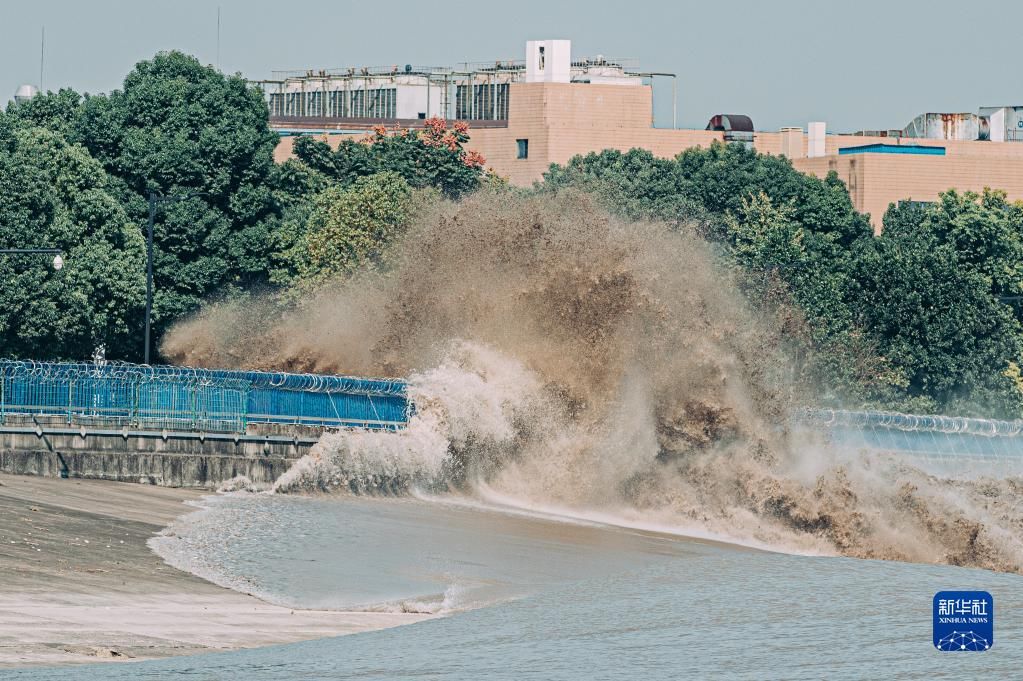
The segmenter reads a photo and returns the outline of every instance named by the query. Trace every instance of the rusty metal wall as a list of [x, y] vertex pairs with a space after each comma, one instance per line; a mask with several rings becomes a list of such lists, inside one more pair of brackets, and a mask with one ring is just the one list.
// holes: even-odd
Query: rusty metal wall
[[914, 138], [954, 140], [967, 141], [990, 139], [990, 128], [988, 118], [972, 113], [925, 113], [918, 116], [906, 126], [903, 132], [903, 137]]

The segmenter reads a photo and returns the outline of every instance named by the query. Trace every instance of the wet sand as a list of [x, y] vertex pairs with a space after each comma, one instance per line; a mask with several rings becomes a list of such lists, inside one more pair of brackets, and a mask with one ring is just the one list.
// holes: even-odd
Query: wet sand
[[225, 589], [167, 565], [146, 546], [146, 541], [177, 517], [194, 509], [183, 502], [200, 498], [205, 492], [123, 483], [0, 475], [0, 632], [0, 666], [53, 665], [163, 657], [284, 643], [395, 626], [425, 619], [429, 615], [297, 610], [271, 605], [253, 597]]

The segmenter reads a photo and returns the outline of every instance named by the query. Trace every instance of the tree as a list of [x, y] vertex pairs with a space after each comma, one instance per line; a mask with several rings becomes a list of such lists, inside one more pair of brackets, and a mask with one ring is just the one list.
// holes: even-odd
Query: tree
[[70, 88], [63, 88], [56, 93], [52, 92], [40, 93], [29, 99], [19, 102], [13, 102], [8, 108], [7, 113], [15, 120], [31, 126], [45, 128], [69, 136], [81, 110], [82, 96]]
[[0, 256], [0, 342], [7, 357], [87, 359], [100, 344], [117, 357], [132, 353], [144, 302], [144, 245], [137, 227], [133, 225], [110, 190], [108, 179], [102, 168], [82, 146], [68, 143], [59, 133], [20, 124], [0, 114], [0, 242], [6, 247], [62, 248], [65, 268], [55, 272], [46, 258]]
[[391, 171], [356, 179], [351, 186], [331, 185], [315, 197], [311, 214], [303, 233], [298, 235], [290, 249], [281, 254], [281, 260], [294, 279], [305, 287], [314, 286], [332, 278], [349, 274], [359, 267], [378, 260], [384, 248], [405, 225], [413, 209], [413, 190], [399, 174]]
[[993, 293], [999, 296], [1015, 296], [1023, 294], [1023, 206], [1007, 202], [1005, 192], [986, 190], [981, 194], [951, 190], [942, 194], [937, 202], [926, 207], [913, 205], [891, 206], [884, 217], [885, 233], [888, 237], [902, 236], [921, 238], [932, 237], [937, 243], [949, 245], [963, 262], [988, 279]]
[[450, 198], [458, 198], [479, 188], [487, 176], [484, 167], [485, 159], [477, 153], [463, 148], [469, 140], [467, 123], [457, 122], [449, 130], [444, 120], [436, 117], [427, 120], [423, 131], [401, 130], [390, 133], [380, 125], [371, 139], [358, 141], [343, 140], [335, 151], [328, 144], [310, 137], [302, 137], [296, 140], [294, 150], [297, 157], [311, 168], [343, 186], [351, 184], [358, 178], [384, 172], [398, 173], [412, 188], [436, 187]]
[[574, 157], [564, 166], [553, 164], [545, 174], [543, 182], [536, 187], [543, 191], [556, 191], [568, 187], [584, 190], [599, 198], [602, 204], [614, 212], [633, 219], [655, 218], [668, 221], [676, 225], [687, 220], [705, 218], [706, 212], [700, 200], [687, 191], [687, 184], [672, 160], [654, 157], [651, 152], [641, 149], [633, 149], [623, 153], [614, 149]]
[[674, 224], [694, 218], [708, 237], [719, 242], [727, 261], [737, 268], [750, 301], [770, 313], [786, 315], [804, 370], [817, 385], [817, 401], [919, 410], [953, 410], [1014, 416], [1021, 415], [1020, 325], [995, 296], [1023, 290], [1023, 206], [1006, 203], [1004, 194], [986, 191], [983, 195], [946, 193], [934, 207], [893, 206], [885, 217], [885, 233], [875, 240], [867, 217], [855, 212], [845, 186], [833, 172], [823, 179], [798, 173], [787, 159], [760, 154], [741, 145], [716, 143], [707, 148], [688, 149], [672, 160], [654, 158], [648, 151], [609, 151], [573, 158], [564, 166], [551, 166], [539, 191], [576, 187], [597, 193], [607, 207], [633, 217], [658, 217]]
[[209, 296], [259, 285], [267, 281], [271, 233], [280, 210], [272, 184], [275, 170], [271, 154], [279, 138], [269, 127], [267, 108], [260, 92], [238, 76], [226, 76], [180, 52], [168, 52], [139, 63], [125, 79], [123, 89], [85, 99], [71, 126], [70, 137], [84, 145], [115, 180], [112, 189], [119, 197], [131, 220], [141, 229], [148, 217], [148, 195], [194, 195], [189, 199], [161, 206], [156, 224], [154, 258], [155, 295], [153, 317], [157, 339], [170, 322], [195, 309]]
[[899, 370], [906, 408], [926, 411], [951, 410], [988, 416], [1017, 417], [1023, 412], [1023, 394], [1009, 374], [1023, 353], [1019, 325], [1009, 308], [992, 297], [990, 279], [966, 261], [951, 243], [943, 243], [936, 233], [906, 231], [880, 235], [856, 260], [856, 306], [860, 323], [878, 341], [878, 351]]

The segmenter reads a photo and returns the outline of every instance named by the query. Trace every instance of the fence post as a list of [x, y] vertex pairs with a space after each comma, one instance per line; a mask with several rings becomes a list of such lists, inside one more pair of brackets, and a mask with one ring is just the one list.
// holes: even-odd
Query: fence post
[[240, 426], [240, 432], [244, 434], [247, 430], [248, 403], [250, 386], [243, 386], [240, 392], [239, 418]]
[[190, 386], [191, 400], [191, 413], [192, 417], [191, 424], [192, 429], [195, 430], [197, 423], [197, 397], [199, 388], [197, 382], [192, 382]]
[[[128, 388], [130, 391], [130, 398], [128, 402], [128, 423], [140, 426], [141, 422], [141, 395], [142, 375], [132, 375], [128, 383]], [[113, 392], [114, 388], [112, 385], [110, 391]]]
[[72, 412], [73, 394], [74, 380], [69, 378], [68, 383], [67, 415], [67, 422], [69, 426], [72, 424]]

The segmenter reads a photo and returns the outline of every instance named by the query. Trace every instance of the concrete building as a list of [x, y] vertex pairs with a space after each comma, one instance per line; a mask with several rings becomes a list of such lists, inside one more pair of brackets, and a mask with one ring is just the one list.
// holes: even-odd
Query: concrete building
[[[658, 156], [671, 157], [690, 147], [709, 146], [714, 140], [750, 144], [762, 153], [787, 155], [798, 170], [823, 177], [832, 170], [847, 184], [855, 209], [869, 214], [876, 230], [888, 205], [902, 201], [932, 201], [947, 189], [980, 191], [987, 187], [1005, 190], [1010, 199], [1023, 199], [1023, 143], [1023, 107], [984, 107], [976, 114], [923, 113], [901, 130], [867, 131], [850, 134], [827, 134], [824, 122], [772, 131], [755, 131], [748, 117], [727, 114], [712, 116], [706, 130], [659, 128], [653, 126], [653, 78], [670, 77], [674, 96], [674, 74], [640, 71], [622, 60], [573, 58], [569, 40], [528, 41], [524, 60], [463, 65], [463, 69], [403, 68], [308, 72], [262, 83], [271, 107], [271, 122], [283, 135], [275, 156], [281, 161], [290, 156], [295, 134], [318, 134], [335, 145], [346, 135], [363, 135], [376, 123], [417, 128], [430, 115], [470, 121], [470, 148], [483, 154], [489, 167], [519, 186], [537, 181], [552, 163], [565, 163], [573, 156], [606, 149], [644, 148]], [[376, 102], [372, 108], [354, 102]]]

